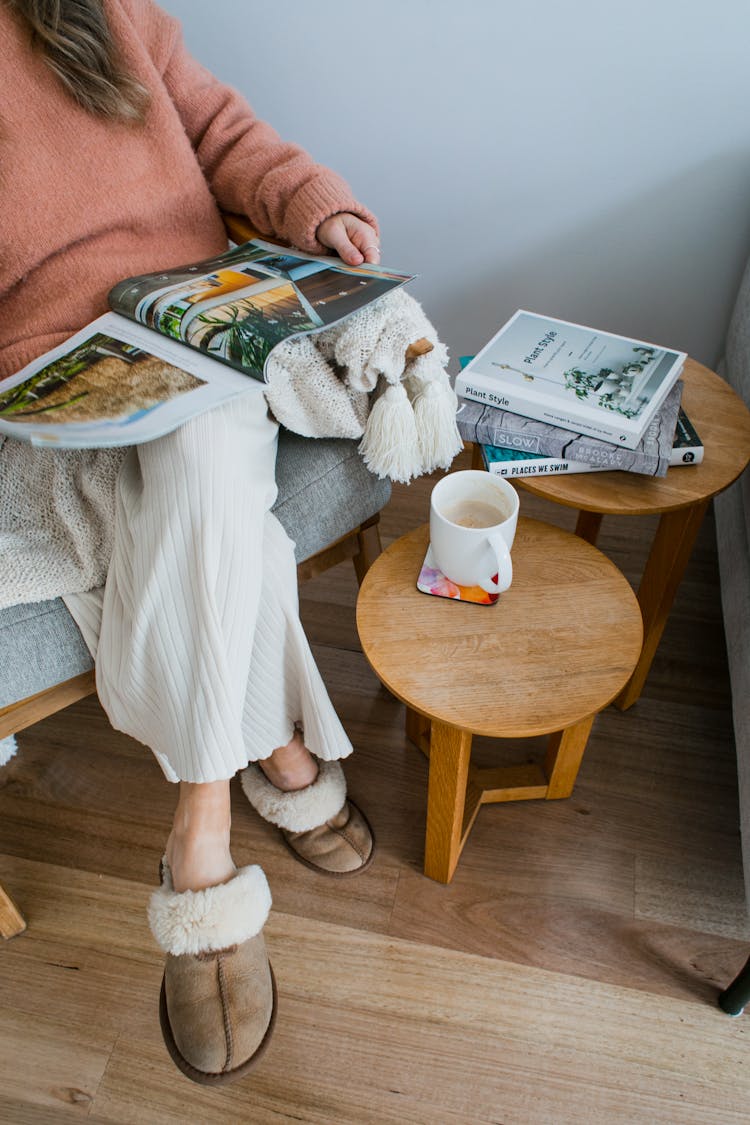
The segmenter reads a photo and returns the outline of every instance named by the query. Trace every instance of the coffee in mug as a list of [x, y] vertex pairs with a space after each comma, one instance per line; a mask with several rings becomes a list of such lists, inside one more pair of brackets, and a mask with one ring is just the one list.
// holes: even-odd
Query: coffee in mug
[[430, 539], [435, 562], [446, 577], [461, 586], [479, 586], [489, 593], [496, 594], [508, 589], [512, 580], [512, 565], [510, 555], [516, 529], [519, 507], [518, 493], [505, 479], [477, 470], [467, 470], [449, 474], [434, 487], [431, 497], [430, 524]]
[[512, 514], [508, 508], [503, 508], [478, 500], [466, 499], [457, 503], [444, 510], [443, 514], [449, 521], [462, 527], [475, 528], [485, 528], [494, 526], [502, 522]]

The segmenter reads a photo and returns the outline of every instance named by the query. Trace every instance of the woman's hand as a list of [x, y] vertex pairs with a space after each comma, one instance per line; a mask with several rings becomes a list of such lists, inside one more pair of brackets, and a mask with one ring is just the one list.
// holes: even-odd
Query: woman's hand
[[380, 260], [379, 240], [376, 230], [363, 220], [350, 213], [342, 212], [330, 217], [320, 224], [316, 232], [317, 239], [325, 246], [335, 251], [346, 264], [357, 266], [366, 263], [378, 264]]

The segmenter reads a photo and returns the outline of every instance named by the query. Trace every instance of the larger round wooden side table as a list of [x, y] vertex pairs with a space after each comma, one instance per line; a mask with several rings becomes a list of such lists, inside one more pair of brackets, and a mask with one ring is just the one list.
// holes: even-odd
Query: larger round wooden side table
[[[424, 872], [443, 884], [449, 882], [481, 804], [535, 798], [552, 799], [570, 797], [595, 715], [614, 698], [631, 675], [642, 648], [642, 619], [635, 594], [619, 570], [596, 548], [575, 535], [536, 520], [520, 518], [513, 552], [514, 582], [494, 607], [458, 602], [417, 592], [416, 581], [427, 550], [429, 531], [427, 524], [395, 541], [374, 561], [361, 586], [357, 606], [357, 624], [364, 653], [383, 684], [407, 706], [407, 735], [429, 755], [429, 772]], [[503, 738], [550, 735], [544, 763], [479, 769], [470, 765], [472, 734]]]
[[663, 479], [622, 472], [561, 475], [527, 478], [516, 482], [528, 492], [579, 510], [576, 534], [595, 544], [603, 515], [661, 515], [637, 593], [644, 620], [644, 645], [634, 673], [615, 702], [622, 710], [635, 703], [640, 696], [698, 532], [711, 498], [732, 484], [750, 462], [750, 412], [732, 388], [714, 372], [688, 358], [683, 374], [684, 388], [682, 403], [705, 447], [704, 461], [700, 465], [671, 468]]

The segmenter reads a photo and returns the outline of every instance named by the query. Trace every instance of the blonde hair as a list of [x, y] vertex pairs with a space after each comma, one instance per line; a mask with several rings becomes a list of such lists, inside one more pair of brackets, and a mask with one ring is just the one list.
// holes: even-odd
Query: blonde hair
[[102, 0], [6, 0], [30, 29], [34, 46], [78, 103], [91, 113], [111, 119], [138, 123], [143, 121], [149, 98], [148, 90], [121, 67], [116, 46], [109, 27]]

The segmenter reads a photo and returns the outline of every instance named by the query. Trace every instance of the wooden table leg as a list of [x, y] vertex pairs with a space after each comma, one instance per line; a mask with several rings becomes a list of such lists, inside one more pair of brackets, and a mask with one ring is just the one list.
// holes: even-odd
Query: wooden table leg
[[431, 733], [424, 871], [425, 875], [441, 883], [449, 883], [452, 877], [465, 839], [463, 825], [472, 737], [470, 733], [432, 720]]
[[641, 655], [631, 678], [615, 701], [615, 705], [623, 711], [636, 702], [641, 693], [664, 629], [678, 587], [682, 578], [709, 503], [708, 499], [685, 508], [662, 514], [638, 591], [638, 599], [644, 620], [644, 640]]
[[548, 780], [546, 799], [568, 798], [572, 793], [595, 716], [591, 715], [583, 720], [549, 736], [544, 765], [544, 770]]
[[407, 706], [406, 710], [405, 731], [407, 738], [423, 752], [429, 758], [430, 728], [430, 720], [418, 712]]
[[22, 932], [26, 927], [26, 922], [13, 901], [0, 885], [0, 936], [6, 939], [11, 938]]
[[575, 534], [595, 546], [603, 518], [603, 514], [581, 510], [580, 509], [575, 530]]

